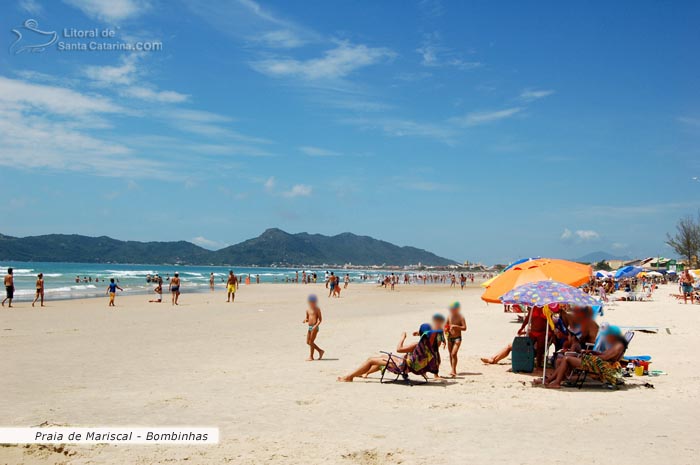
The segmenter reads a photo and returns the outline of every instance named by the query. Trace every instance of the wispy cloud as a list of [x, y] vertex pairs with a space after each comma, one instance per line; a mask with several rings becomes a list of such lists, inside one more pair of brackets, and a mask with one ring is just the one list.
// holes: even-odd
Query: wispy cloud
[[452, 144], [457, 133], [449, 124], [437, 124], [397, 118], [368, 118], [348, 118], [340, 119], [339, 122], [356, 126], [365, 129], [377, 129], [383, 131], [385, 134], [396, 137], [425, 137], [435, 139], [448, 144]]
[[522, 101], [526, 102], [530, 102], [544, 98], [551, 95], [555, 93], [555, 90], [544, 90], [530, 89], [526, 89], [521, 92], [519, 97]]
[[302, 26], [251, 0], [183, 0], [189, 9], [206, 21], [221, 33], [240, 40], [245, 40], [250, 44], [269, 48], [288, 49], [299, 47], [320, 40], [320, 35], [311, 29]]
[[18, 5], [20, 9], [32, 15], [37, 16], [43, 14], [44, 10], [42, 5], [38, 1], [34, 0], [20, 0]]
[[275, 188], [276, 184], [276, 180], [274, 176], [271, 176], [264, 181], [263, 185], [266, 191], [269, 193], [273, 192]]
[[289, 198], [302, 197], [309, 197], [312, 193], [312, 186], [303, 184], [296, 184], [288, 191], [283, 192], [282, 195]]
[[683, 116], [677, 118], [677, 121], [686, 125], [697, 127], [700, 127], [700, 118], [687, 117]]
[[222, 248], [227, 245], [221, 242], [209, 239], [203, 236], [198, 236], [191, 239], [190, 242], [201, 247], [212, 250], [216, 250]]
[[316, 157], [336, 157], [342, 155], [338, 152], [334, 151], [313, 146], [302, 146], [298, 148], [301, 152], [309, 156]]
[[126, 20], [140, 15], [150, 7], [150, 2], [146, 1], [126, 0], [64, 0], [64, 2], [81, 10], [85, 14], [90, 17], [110, 22], [116, 22]]
[[86, 66], [83, 70], [83, 75], [92, 80], [93, 84], [99, 87], [107, 87], [115, 90], [124, 96], [153, 102], [168, 103], [180, 103], [186, 101], [190, 96], [178, 92], [166, 90], [162, 91], [157, 89], [152, 85], [145, 82], [143, 78], [143, 73], [139, 67], [140, 55], [131, 54], [121, 60], [120, 65]]
[[522, 107], [512, 107], [507, 109], [491, 111], [477, 112], [472, 112], [460, 117], [456, 117], [451, 119], [452, 122], [460, 126], [475, 126], [489, 123], [513, 117], [522, 111]]
[[252, 62], [251, 67], [261, 73], [273, 77], [294, 77], [312, 81], [326, 79], [336, 79], [343, 78], [355, 71], [393, 57], [395, 53], [385, 47], [369, 47], [363, 44], [355, 45], [348, 42], [339, 42], [336, 47], [325, 52], [322, 57], [305, 60], [299, 60], [286, 57], [266, 59]]
[[441, 45], [440, 33], [434, 32], [430, 34], [425, 34], [421, 46], [415, 50], [421, 57], [421, 65], [429, 67], [444, 67], [448, 66], [463, 70], [469, 70], [481, 67], [482, 63], [475, 61], [469, 61], [464, 59], [456, 52], [452, 49]]

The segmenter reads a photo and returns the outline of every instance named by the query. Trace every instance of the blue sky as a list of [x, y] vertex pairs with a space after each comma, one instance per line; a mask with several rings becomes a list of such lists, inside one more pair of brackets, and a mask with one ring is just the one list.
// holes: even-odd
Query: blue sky
[[[0, 52], [0, 179], [3, 189], [1, 233], [21, 236], [58, 232], [141, 240], [192, 240], [211, 249], [253, 237], [269, 227], [330, 234], [348, 231], [427, 249], [458, 260], [501, 262], [536, 255], [572, 258], [597, 249], [628, 256], [671, 255], [663, 240], [679, 217], [700, 209], [700, 4], [696, 2], [570, 2], [326, 1], [72, 0], [56, 1], [24, 0], [4, 3], [0, 17], [4, 51]], [[92, 42], [147, 46], [156, 50], [64, 50]], [[108, 38], [74, 38], [70, 31], [96, 30]], [[36, 32], [56, 33], [56, 43], [34, 50], [52, 36]]]

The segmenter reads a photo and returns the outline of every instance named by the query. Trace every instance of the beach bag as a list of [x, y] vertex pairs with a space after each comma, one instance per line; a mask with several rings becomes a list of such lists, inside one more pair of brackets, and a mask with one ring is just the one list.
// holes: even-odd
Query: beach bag
[[512, 345], [511, 360], [512, 358], [512, 373], [522, 372], [529, 373], [534, 372], [535, 354], [533, 341], [528, 336], [514, 337]]

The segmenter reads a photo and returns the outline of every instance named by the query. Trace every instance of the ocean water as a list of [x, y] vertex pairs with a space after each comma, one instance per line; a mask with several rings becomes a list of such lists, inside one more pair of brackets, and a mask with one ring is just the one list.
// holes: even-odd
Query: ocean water
[[[38, 272], [44, 274], [46, 299], [68, 299], [104, 296], [110, 278], [114, 278], [124, 290], [124, 294], [145, 294], [153, 292], [155, 285], [146, 281], [146, 276], [158, 274], [164, 279], [164, 293], [167, 293], [167, 278], [178, 272], [182, 282], [182, 293], [208, 290], [210, 273], [214, 273], [217, 288], [223, 289], [230, 269], [241, 279], [250, 274], [252, 284], [258, 274], [261, 283], [284, 283], [295, 278], [297, 270], [301, 279], [302, 270], [294, 269], [254, 267], [170, 266], [158, 265], [127, 265], [48, 262], [2, 262], [0, 266], [0, 275], [4, 275], [8, 267], [13, 267], [16, 291], [15, 298], [19, 301], [33, 300], [35, 293], [35, 284]], [[347, 272], [353, 282], [365, 282], [376, 283], [378, 278], [388, 272], [358, 270], [315, 269], [303, 270], [308, 273], [317, 272], [318, 282], [323, 282], [325, 271], [333, 271], [343, 277]], [[0, 294], [4, 299], [4, 289], [0, 289]], [[76, 282], [76, 277], [80, 277], [80, 282]], [[370, 276], [363, 280], [361, 276]], [[88, 282], [83, 281], [88, 277]]]

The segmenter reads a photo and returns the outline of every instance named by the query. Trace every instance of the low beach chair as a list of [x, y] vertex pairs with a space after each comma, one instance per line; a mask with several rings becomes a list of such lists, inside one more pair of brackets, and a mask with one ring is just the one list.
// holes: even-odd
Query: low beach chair
[[[566, 385], [580, 389], [581, 389], [586, 381], [590, 374], [590, 379], [596, 379], [600, 381], [598, 376], [585, 370], [579, 369], [575, 369], [569, 378], [571, 381]], [[634, 331], [627, 331], [624, 336], [628, 344], [631, 342], [634, 336]], [[608, 387], [612, 389], [616, 389], [618, 385], [623, 385], [624, 383], [621, 377], [615, 385], [616, 386], [608, 385], [608, 383], [603, 383]], [[620, 360], [621, 365], [625, 359], [625, 355], [623, 354]]]
[[[396, 354], [389, 352], [380, 352], [388, 356], [388, 360], [387, 364], [381, 371], [380, 383], [393, 383], [399, 380], [400, 376], [410, 387], [414, 384], [409, 377], [410, 373], [423, 377], [423, 381], [418, 384], [426, 384], [428, 381], [427, 374], [432, 373], [438, 375], [440, 362], [439, 345], [444, 335], [442, 330], [437, 331], [430, 331], [423, 334], [413, 352], [406, 357], [402, 354]], [[385, 376], [387, 371], [396, 375], [394, 379], [385, 380]]]

